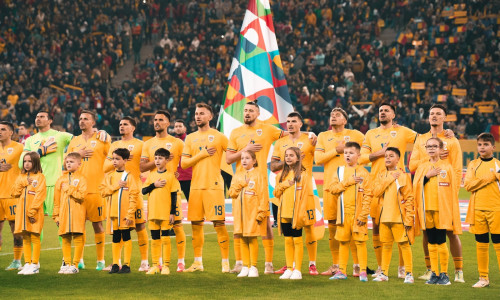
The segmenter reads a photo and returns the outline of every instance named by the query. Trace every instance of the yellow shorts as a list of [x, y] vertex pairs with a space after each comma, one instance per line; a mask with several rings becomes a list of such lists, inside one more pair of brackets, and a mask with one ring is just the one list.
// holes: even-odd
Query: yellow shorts
[[169, 220], [149, 220], [148, 223], [149, 229], [152, 230], [169, 230], [173, 228], [173, 224], [171, 224], [170, 225]]
[[368, 236], [369, 235], [358, 232], [353, 232], [354, 221], [355, 222], [356, 222], [355, 217], [353, 214], [345, 214], [344, 217], [344, 223], [336, 226], [337, 227], [335, 235], [335, 239], [342, 242], [346, 242], [352, 240], [350, 239], [357, 241], [364, 241], [368, 240]]
[[105, 206], [105, 201], [99, 194], [91, 193], [92, 194], [87, 194], [86, 198], [85, 198], [83, 203], [86, 209], [86, 219], [92, 222], [99, 222], [104, 220], [105, 218], [104, 208]]
[[11, 221], [15, 221], [15, 216], [17, 203], [17, 199], [15, 198], [7, 198], [3, 199], [0, 199], [0, 221], [6, 220]]
[[430, 229], [435, 227], [435, 228], [439, 229], [443, 229], [445, 228], [440, 228], [438, 224], [439, 224], [439, 212], [437, 211], [425, 211], [425, 226]]
[[114, 230], [121, 230], [133, 228], [135, 227], [135, 224], [133, 223], [129, 226], [126, 225], [124, 220], [121, 220], [120, 224], [118, 224], [118, 218], [112, 217], [111, 216], [112, 228]]
[[208, 220], [210, 221], [225, 220], [225, 199], [223, 190], [193, 190], [193, 188], [190, 192], [189, 202], [188, 203], [188, 220], [193, 221], [199, 221]]
[[135, 224], [142, 224], [146, 222], [146, 216], [145, 216], [143, 200], [142, 195], [140, 195], [137, 204], [137, 206], [135, 214]]
[[380, 223], [379, 231], [380, 237], [380, 241], [384, 243], [394, 242], [399, 243], [404, 242], [408, 242], [409, 240], [405, 229], [403, 224], [401, 223]]
[[324, 191], [323, 196], [323, 205], [324, 219], [328, 221], [335, 220], [337, 219], [337, 199], [328, 191]]
[[471, 224], [470, 227], [469, 232], [473, 234], [482, 234], [487, 233], [496, 234], [500, 234], [500, 211], [491, 211], [475, 210], [475, 224]]

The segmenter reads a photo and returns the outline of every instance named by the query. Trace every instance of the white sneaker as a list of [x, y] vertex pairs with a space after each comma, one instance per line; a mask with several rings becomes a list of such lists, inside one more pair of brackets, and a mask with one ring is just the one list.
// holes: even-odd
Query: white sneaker
[[406, 275], [405, 268], [404, 266], [399, 266], [398, 269], [398, 278], [401, 279], [405, 279]]
[[296, 269], [294, 271], [293, 269], [292, 275], [290, 277], [291, 280], [300, 280], [302, 279], [302, 275], [301, 271], [300, 271]]
[[23, 275], [32, 275], [37, 274], [39, 273], [39, 269], [38, 264], [31, 264], [28, 269], [28, 270], [23, 273]]
[[258, 269], [254, 266], [251, 266], [249, 270], [248, 277], [259, 277]]
[[148, 271], [150, 267], [148, 262], [141, 262], [140, 268], [137, 270], [140, 272], [146, 272]]
[[373, 277], [378, 277], [378, 275], [382, 272], [381, 267], [382, 266], [378, 266], [378, 267], [374, 274], [370, 275]]
[[68, 270], [69, 266], [63, 265], [60, 267], [60, 271], [59, 269], [58, 274], [66, 274], [64, 273]]
[[264, 274], [274, 274], [274, 270], [272, 262], [265, 262], [265, 269]]
[[31, 264], [29, 263], [25, 263], [25, 264], [17, 274], [24, 275], [25, 272], [29, 270]]
[[413, 273], [407, 273], [405, 277], [404, 283], [409, 284], [413, 284], [414, 282], [414, 278], [412, 274]]
[[278, 278], [281, 279], [290, 279], [292, 275], [293, 271], [292, 273], [292, 270], [288, 269]]
[[77, 267], [73, 266], [69, 266], [66, 270], [64, 274], [75, 274], [79, 273], [79, 269]]
[[245, 266], [243, 266], [240, 272], [237, 276], [238, 278], [247, 277], [249, 274], [249, 268]]

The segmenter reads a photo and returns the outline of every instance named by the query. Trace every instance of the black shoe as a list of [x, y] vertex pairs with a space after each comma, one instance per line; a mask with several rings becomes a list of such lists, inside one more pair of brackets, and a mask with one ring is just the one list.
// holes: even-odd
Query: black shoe
[[437, 285], [450, 285], [451, 283], [449, 278], [447, 274], [443, 272], [441, 273], [440, 273], [438, 281], [437, 280]]
[[118, 273], [120, 270], [120, 268], [118, 264], [113, 264], [110, 271], [109, 270], [109, 274]]
[[368, 276], [369, 275], [375, 274], [375, 270], [373, 270], [368, 267], [367, 267], [366, 271]]
[[427, 282], [426, 280], [426, 284], [433, 285], [433, 284], [437, 284], [438, 280], [439, 282], [440, 277], [438, 276], [433, 272], [430, 279]]
[[127, 273], [130, 273], [131, 271], [130, 272], [130, 267], [126, 265], [123, 265], [121, 269], [117, 272], [121, 274]]

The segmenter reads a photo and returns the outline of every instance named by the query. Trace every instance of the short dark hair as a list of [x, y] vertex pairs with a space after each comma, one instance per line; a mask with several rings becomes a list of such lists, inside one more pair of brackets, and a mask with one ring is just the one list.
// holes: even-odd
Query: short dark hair
[[53, 116], [51, 115], [49, 111], [45, 110], [41, 110], [36, 114], [42, 113], [46, 113], [48, 115], [48, 119], [51, 120], [53, 120]]
[[186, 128], [186, 124], [184, 120], [182, 119], [177, 119], [173, 122], [176, 123], [182, 123]]
[[361, 149], [361, 147], [359, 143], [355, 142], [347, 142], [344, 147], [345, 148], [352, 148], [350, 147], [356, 148], [359, 152]]
[[137, 127], [137, 125], [136, 121], [133, 117], [129, 116], [126, 116], [124, 117], [120, 120], [124, 120], [129, 121], [129, 122], [132, 126]]
[[291, 118], [293, 117], [297, 117], [303, 124], [303, 118], [300, 113], [294, 111], [294, 112], [289, 113], [287, 117]]
[[255, 101], [249, 101], [244, 105], [250, 105], [255, 106], [259, 111], [260, 109], [260, 108], [258, 104], [257, 105], [257, 100], [253, 100]]
[[91, 115], [94, 121], [97, 121], [97, 116], [95, 112], [90, 110], [82, 110], [80, 114], [80, 115], [86, 113], [84, 114], [88, 114]]
[[431, 106], [429, 110], [429, 111], [435, 108], [439, 108], [439, 109], [443, 110], [444, 114], [447, 115], [447, 110], [445, 106], [441, 104], [435, 104]]
[[155, 151], [154, 155], [157, 156], [159, 156], [164, 157], [168, 159], [170, 156], [170, 151], [164, 148], [159, 148]]
[[391, 151], [397, 154], [399, 158], [400, 156], [401, 158], [401, 154], [399, 149], [395, 147], [389, 147], [386, 149], [386, 153], [387, 151]]
[[379, 107], [379, 108], [383, 106], [388, 106], [392, 109], [395, 114], [396, 114], [396, 107], [390, 103], [388, 102], [384, 102], [380, 104]]
[[171, 116], [169, 112], [165, 110], [159, 110], [155, 112], [155, 115], [160, 114], [160, 115], [164, 115], [166, 118], [167, 116], [167, 118], [170, 123], [171, 117]]
[[130, 151], [128, 149], [124, 148], [118, 148], [114, 150], [113, 153], [121, 157], [125, 160], [129, 159], [130, 155]]
[[199, 103], [197, 103], [196, 106], [196, 108], [204, 108], [210, 111], [210, 112], [213, 116], [213, 110], [211, 106], [203, 102]]
[[4, 125], [8, 127], [10, 127], [8, 128], [12, 131], [14, 131], [14, 126], [11, 122], [5, 121], [0, 121], [0, 125]]
[[493, 145], [495, 145], [495, 139], [494, 137], [491, 133], [485, 132], [483, 133], [482, 133], [477, 137], [477, 141], [489, 142]]

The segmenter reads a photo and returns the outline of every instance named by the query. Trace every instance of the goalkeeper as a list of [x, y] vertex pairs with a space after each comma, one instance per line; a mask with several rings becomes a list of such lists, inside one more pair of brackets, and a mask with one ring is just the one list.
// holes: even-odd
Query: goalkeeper
[[[41, 163], [43, 173], [46, 179], [46, 198], [44, 204], [44, 213], [47, 215], [52, 215], [54, 198], [54, 187], [57, 180], [62, 175], [62, 166], [64, 151], [69, 144], [73, 136], [72, 134], [51, 129], [51, 125], [53, 120], [49, 112], [41, 110], [36, 114], [35, 125], [39, 132], [28, 138], [25, 143], [23, 155], [20, 156], [19, 167], [22, 168], [23, 158], [25, 153], [30, 151], [39, 152]], [[97, 138], [106, 140], [110, 137], [103, 131], [98, 131]]]

